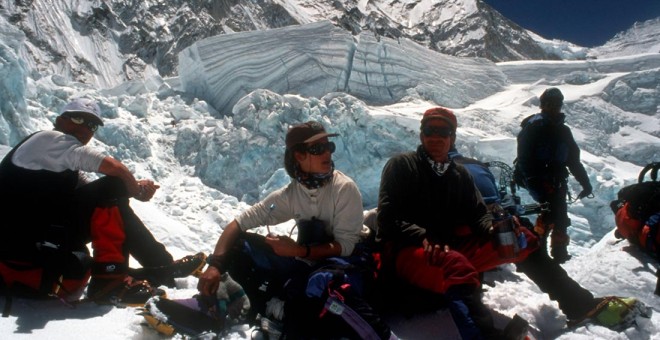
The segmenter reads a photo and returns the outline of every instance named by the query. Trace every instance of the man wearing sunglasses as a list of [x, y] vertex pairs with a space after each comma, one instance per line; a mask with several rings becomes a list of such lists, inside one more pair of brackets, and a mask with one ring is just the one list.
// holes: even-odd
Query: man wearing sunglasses
[[[470, 288], [478, 284], [478, 273], [492, 269], [501, 264], [514, 262], [518, 263], [518, 268], [556, 301], [569, 320], [577, 320], [581, 318], [601, 301], [569, 277], [563, 269], [549, 258], [546, 252], [540, 251], [538, 238], [525, 228], [517, 230], [524, 235], [527, 246], [514, 258], [504, 259], [499, 257], [493, 244], [492, 216], [480, 192], [487, 194], [490, 204], [497, 204], [500, 198], [496, 196], [498, 190], [491, 172], [478, 161], [462, 157], [455, 149], [457, 119], [452, 111], [445, 108], [439, 107], [427, 110], [423, 115], [420, 137], [421, 144], [415, 152], [396, 156], [387, 163], [382, 174], [377, 220], [379, 229], [377, 234], [387, 249], [391, 249], [390, 262], [391, 274], [410, 284], [435, 293], [445, 294], [464, 302], [486, 338], [499, 338], [505, 336], [492, 329], [492, 322], [483, 308], [478, 292]], [[462, 288], [462, 297], [454, 292]], [[471, 176], [480, 176], [476, 182]]]
[[[103, 123], [99, 106], [92, 99], [78, 98], [67, 104], [55, 121], [54, 130], [37, 132], [29, 136], [13, 148], [0, 163], [0, 190], [3, 196], [10, 198], [0, 208], [0, 213], [3, 217], [3, 235], [0, 248], [0, 260], [26, 261], [49, 267], [59, 266], [67, 260], [59, 258], [74, 254], [78, 259], [78, 275], [85, 275], [90, 262], [86, 245], [91, 240], [94, 251], [91, 267], [91, 280], [87, 292], [88, 297], [98, 303], [142, 304], [157, 291], [146, 282], [129, 278], [128, 257], [133, 256], [145, 268], [132, 271], [135, 277], [150, 278], [154, 283], [173, 285], [173, 276], [185, 276], [204, 265], [203, 253], [174, 262], [170, 253], [154, 237], [129, 206], [129, 197], [148, 202], [160, 187], [151, 180], [136, 180], [126, 166], [119, 161], [87, 145], [97, 130]], [[106, 176], [90, 182], [83, 172], [96, 172]], [[119, 218], [103, 214], [99, 211], [120, 214]], [[110, 206], [116, 210], [102, 210]], [[104, 221], [116, 221], [115, 225]]]
[[[313, 320], [318, 320], [318, 310], [311, 309], [311, 305], [303, 309], [303, 315], [294, 316], [299, 309], [293, 308], [305, 294], [307, 276], [324, 260], [339, 257], [345, 259], [352, 254], [360, 238], [363, 210], [361, 195], [357, 186], [352, 179], [334, 168], [332, 155], [336, 147], [329, 139], [338, 135], [326, 132], [321, 123], [310, 121], [290, 127], [285, 138], [284, 168], [292, 179], [288, 185], [273, 192], [241, 214], [224, 228], [208, 261], [210, 265], [199, 279], [198, 288], [203, 295], [214, 295], [223, 281], [224, 273], [228, 273], [245, 288], [251, 303], [250, 322], [257, 313], [269, 318], [278, 318], [266, 311], [266, 302], [273, 296], [293, 298], [285, 299], [284, 330], [289, 338], [303, 338], [319, 334], [312, 328]], [[288, 235], [278, 235], [270, 233], [266, 236], [245, 232], [250, 229], [282, 223], [294, 219], [299, 233], [295, 241]], [[389, 337], [389, 328], [381, 324], [383, 332]], [[309, 319], [310, 323], [303, 321]]]
[[[382, 172], [376, 221], [378, 226], [377, 238], [383, 246], [383, 278], [396, 289], [397, 284], [419, 288], [427, 298], [421, 301], [435, 301], [441, 296], [450, 301], [449, 306], [462, 338], [508, 339], [525, 330], [514, 329], [514, 323], [505, 332], [495, 328], [490, 313], [481, 300], [479, 272], [513, 260], [501, 260], [492, 246], [492, 218], [468, 171], [449, 158], [449, 152], [455, 142], [457, 121], [452, 111], [442, 106], [426, 110], [422, 117], [419, 136], [420, 144], [416, 151], [396, 155], [387, 162]], [[404, 297], [402, 309], [419, 309], [419, 306], [408, 306]], [[520, 326], [525, 329], [525, 322], [521, 320]]]

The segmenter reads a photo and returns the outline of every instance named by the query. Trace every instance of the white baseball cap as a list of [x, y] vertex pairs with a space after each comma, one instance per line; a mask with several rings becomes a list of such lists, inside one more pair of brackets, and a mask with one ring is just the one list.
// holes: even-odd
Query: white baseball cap
[[99, 106], [94, 100], [86, 98], [77, 98], [67, 104], [61, 111], [60, 115], [67, 113], [85, 113], [89, 117], [95, 119], [99, 125], [104, 126], [101, 116], [101, 111]]

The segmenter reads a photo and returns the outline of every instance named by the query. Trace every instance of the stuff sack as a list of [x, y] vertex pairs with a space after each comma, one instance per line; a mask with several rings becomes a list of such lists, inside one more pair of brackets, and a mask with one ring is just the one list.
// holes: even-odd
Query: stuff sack
[[220, 335], [224, 327], [224, 320], [217, 312], [216, 305], [211, 297], [204, 297], [200, 295], [196, 295], [195, 297], [187, 299], [170, 300], [156, 296], [149, 299], [140, 313], [151, 327], [160, 333], [167, 336], [171, 336], [175, 334], [197, 337], [204, 335], [210, 335], [216, 337]]
[[247, 314], [251, 306], [250, 302], [241, 285], [234, 281], [228, 273], [223, 273], [215, 296], [205, 296], [198, 294], [190, 298], [172, 300], [156, 296], [149, 299], [146, 303], [141, 313], [149, 325], [162, 334], [169, 336], [176, 334], [197, 337], [204, 335], [213, 335], [218, 338], [226, 326], [244, 322]]
[[41, 250], [37, 260], [30, 261], [24, 260], [14, 260], [4, 259], [0, 260], [0, 291], [6, 298], [3, 316], [8, 316], [10, 311], [12, 297], [17, 297], [39, 299], [56, 298], [68, 303], [78, 301], [83, 294], [90, 277], [91, 259], [87, 254], [80, 252], [66, 252], [55, 249]]
[[[364, 269], [347, 263], [338, 258], [331, 258], [327, 261], [337, 261], [322, 266], [311, 274], [306, 280], [295, 283], [289, 281], [287, 289], [289, 294], [284, 305], [284, 335], [288, 338], [313, 338], [323, 334], [323, 338], [366, 339], [389, 339], [392, 335], [390, 328], [367, 302], [363, 296], [366, 282]], [[292, 290], [294, 284], [302, 285]]]

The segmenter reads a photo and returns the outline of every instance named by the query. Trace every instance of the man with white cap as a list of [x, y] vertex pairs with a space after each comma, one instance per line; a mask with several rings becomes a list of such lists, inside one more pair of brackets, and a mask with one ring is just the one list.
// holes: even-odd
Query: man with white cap
[[[91, 281], [87, 291], [88, 297], [98, 303], [141, 304], [156, 292], [146, 281], [133, 280], [129, 275], [128, 260], [130, 254], [146, 269], [131, 272], [137, 276], [147, 276], [158, 284], [173, 284], [173, 276], [186, 276], [203, 265], [203, 253], [176, 262], [162, 244], [158, 242], [130, 208], [128, 199], [132, 197], [141, 201], [150, 201], [159, 186], [150, 180], [137, 180], [123, 163], [87, 145], [99, 127], [103, 125], [100, 107], [92, 99], [78, 98], [67, 104], [56, 119], [53, 130], [36, 132], [26, 138], [12, 149], [0, 163], [0, 190], [7, 204], [0, 205], [0, 214], [4, 218], [0, 255], [3, 265], [17, 262], [30, 263], [49, 272], [41, 277], [42, 285], [66, 286], [67, 275], [77, 283], [63, 291], [79, 290], [77, 294], [69, 294], [66, 299], [77, 300], [89, 276], [90, 261], [86, 244], [91, 241], [94, 252], [91, 262]], [[106, 175], [97, 180], [89, 182], [82, 172], [95, 172]], [[0, 271], [5, 282], [18, 280], [11, 271]], [[72, 253], [76, 259], [74, 269], [60, 267], [68, 265]], [[50, 293], [47, 286], [41, 293]]]

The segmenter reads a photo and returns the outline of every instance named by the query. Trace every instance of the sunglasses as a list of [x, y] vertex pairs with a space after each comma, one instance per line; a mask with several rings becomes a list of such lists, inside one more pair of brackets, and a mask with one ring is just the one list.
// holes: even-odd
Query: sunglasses
[[83, 117], [79, 116], [66, 115], [65, 117], [66, 117], [73, 123], [77, 125], [84, 125], [90, 130], [93, 132], [96, 132], [99, 126], [100, 125], [96, 122], [87, 120]]
[[334, 142], [329, 142], [325, 143], [319, 143], [311, 145], [306, 148], [306, 152], [313, 155], [321, 155], [328, 151], [333, 154], [336, 149], [336, 146]]
[[422, 133], [423, 133], [425, 137], [437, 136], [442, 137], [449, 137], [453, 135], [453, 131], [452, 129], [448, 127], [426, 126], [422, 129]]

